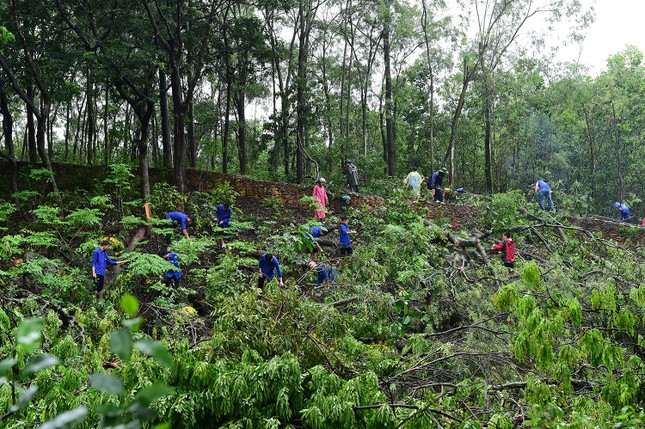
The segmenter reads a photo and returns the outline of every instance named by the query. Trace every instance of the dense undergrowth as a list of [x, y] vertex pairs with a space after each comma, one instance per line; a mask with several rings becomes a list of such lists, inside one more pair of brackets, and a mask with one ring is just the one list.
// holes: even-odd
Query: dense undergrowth
[[[338, 269], [338, 280], [315, 288], [315, 273], [309, 271], [301, 232], [310, 226], [310, 215], [268, 200], [263, 206], [238, 197], [226, 182], [211, 191], [182, 195], [166, 184], [153, 188], [153, 233], [130, 252], [125, 252], [135, 230], [144, 223], [129, 170], [116, 165], [109, 176], [94, 185], [94, 192], [76, 191], [62, 194], [62, 205], [46, 193], [36, 172], [32, 190], [0, 203], [0, 329], [0, 427], [201, 428], [539, 428], [642, 427], [645, 422], [643, 407], [643, 333], [645, 294], [638, 246], [628, 250], [542, 214], [544, 222], [526, 219], [519, 211], [524, 199], [512, 192], [483, 201], [487, 212], [477, 225], [449, 225], [449, 219], [426, 220], [423, 205], [411, 205], [399, 196], [378, 210], [349, 209], [350, 224], [356, 231], [353, 256], [339, 260], [334, 247], [326, 247], [324, 258]], [[190, 241], [174, 235], [173, 250], [178, 253], [185, 275], [178, 289], [169, 289], [157, 280], [170, 266], [156, 253], [165, 246], [161, 235], [172, 231], [163, 219], [166, 211], [185, 206], [197, 219]], [[479, 237], [486, 247], [507, 228], [515, 232], [520, 262], [513, 272], [464, 244], [457, 252], [448, 235], [470, 242]], [[90, 255], [103, 237], [112, 241], [111, 254], [129, 262], [108, 274], [108, 288], [102, 301], [92, 294]], [[284, 288], [273, 282], [260, 291], [256, 286], [257, 256], [267, 250], [278, 256], [285, 272]], [[234, 204], [233, 231], [219, 231], [212, 220], [216, 205], [226, 199]], [[338, 213], [325, 220], [329, 240], [337, 241]]]

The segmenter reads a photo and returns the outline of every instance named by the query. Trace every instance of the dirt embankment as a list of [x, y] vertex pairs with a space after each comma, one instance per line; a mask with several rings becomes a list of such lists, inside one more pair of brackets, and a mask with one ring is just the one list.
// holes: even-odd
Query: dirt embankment
[[[246, 177], [205, 171], [187, 170], [187, 180], [189, 189], [207, 191], [215, 187], [220, 183], [228, 182], [239, 195], [260, 204], [268, 198], [275, 198], [287, 207], [300, 210], [308, 209], [300, 201], [302, 197], [311, 195], [312, 187], [287, 183], [265, 181]], [[602, 233], [603, 238], [612, 240], [622, 245], [633, 247], [645, 240], [645, 228], [638, 227], [599, 217], [587, 217], [585, 218], [569, 218], [570, 223], [589, 231]], [[83, 188], [91, 191], [94, 183], [106, 174], [106, 166], [85, 166], [66, 164], [53, 164], [59, 189], [64, 190]], [[446, 218], [449, 222], [465, 225], [476, 225], [485, 208], [463, 204], [438, 204], [428, 201], [421, 203], [410, 203], [423, 205], [428, 219]], [[351, 206], [376, 208], [383, 205], [385, 201], [381, 197], [359, 194], [351, 194]], [[7, 199], [11, 196], [10, 179], [11, 169], [8, 163], [0, 163], [0, 197]], [[152, 168], [150, 172], [151, 183], [171, 180], [171, 171]], [[22, 190], [28, 186], [29, 170], [33, 167], [27, 163], [19, 163], [19, 183]], [[341, 211], [341, 194], [331, 194], [330, 205], [335, 212]]]

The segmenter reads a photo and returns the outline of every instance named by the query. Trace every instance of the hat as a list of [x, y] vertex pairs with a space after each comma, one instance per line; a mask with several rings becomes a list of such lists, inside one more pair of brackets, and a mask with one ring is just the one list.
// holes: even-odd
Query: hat
[[439, 171], [440, 172], [446, 174], [448, 173], [448, 169], [447, 171], [446, 167], [442, 167]]
[[322, 183], [326, 183], [326, 179], [324, 177], [320, 177], [318, 180], [318, 182]]
[[352, 161], [350, 159], [346, 159], [345, 163], [348, 164], [350, 164]]
[[615, 202], [614, 205], [615, 208], [620, 208], [621, 204], [619, 202]]

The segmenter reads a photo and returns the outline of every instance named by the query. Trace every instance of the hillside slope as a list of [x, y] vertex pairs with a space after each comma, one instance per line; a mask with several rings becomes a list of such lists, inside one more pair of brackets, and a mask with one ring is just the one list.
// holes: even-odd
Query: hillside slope
[[[205, 185], [186, 199], [161, 180], [153, 187], [153, 234], [138, 242], [132, 252], [124, 252], [141, 222], [141, 203], [135, 199], [135, 176], [114, 181], [114, 171], [83, 182], [87, 189], [68, 187], [60, 207], [50, 196], [26, 195], [19, 209], [6, 201], [0, 208], [0, 225], [4, 230], [0, 245], [0, 319], [6, 339], [0, 346], [0, 415], [7, 428], [42, 422], [75, 408], [81, 427], [146, 427], [166, 421], [172, 428], [263, 427], [346, 428], [389, 427], [395, 428], [638, 427], [645, 419], [642, 409], [643, 329], [645, 294], [641, 270], [642, 252], [628, 230], [615, 226], [627, 247], [586, 232], [591, 228], [526, 210], [519, 194], [494, 195], [484, 206], [413, 204], [402, 198], [366, 198], [370, 208], [360, 208], [357, 196], [348, 210], [355, 254], [341, 259], [337, 248], [340, 207], [323, 224], [329, 231], [320, 261], [336, 267], [337, 281], [315, 285], [316, 273], [307, 267], [309, 242], [303, 235], [313, 224], [296, 191], [275, 194], [267, 189], [287, 189], [288, 185], [254, 181], [198, 179]], [[102, 300], [93, 295], [89, 267], [92, 251], [102, 237], [112, 238], [111, 254], [129, 262], [107, 273], [108, 287]], [[164, 233], [170, 233], [184, 273], [179, 289], [168, 288], [157, 281], [170, 267], [155, 254], [164, 248]], [[257, 288], [257, 257], [268, 250], [278, 256], [284, 272], [284, 288], [271, 281], [263, 290]], [[509, 228], [517, 242], [518, 265], [510, 271], [485, 250]], [[158, 218], [180, 205], [196, 216], [190, 240], [182, 239]], [[233, 230], [219, 231], [211, 218], [216, 205], [225, 199], [234, 203]], [[34, 367], [43, 353], [57, 358]], [[242, 194], [245, 188], [266, 190], [260, 194]], [[46, 194], [38, 180], [27, 185]], [[22, 397], [25, 406], [12, 408]]]

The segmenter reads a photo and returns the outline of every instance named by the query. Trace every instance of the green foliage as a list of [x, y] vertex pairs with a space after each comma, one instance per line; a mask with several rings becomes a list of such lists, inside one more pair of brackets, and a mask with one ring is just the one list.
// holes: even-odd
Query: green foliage
[[496, 230], [502, 230], [520, 222], [522, 216], [519, 210], [526, 202], [520, 191], [516, 190], [501, 194], [495, 194], [491, 195], [487, 207], [486, 213], [484, 217], [485, 222], [490, 225]]
[[180, 207], [184, 207], [187, 201], [187, 195], [181, 194], [175, 186], [163, 182], [159, 182], [154, 184], [151, 191], [150, 201], [154, 211], [159, 215], [164, 216], [166, 212], [175, 211]]
[[129, 252], [128, 255], [128, 270], [131, 275], [152, 276], [158, 276], [177, 269], [173, 264], [155, 254], [133, 252]]

